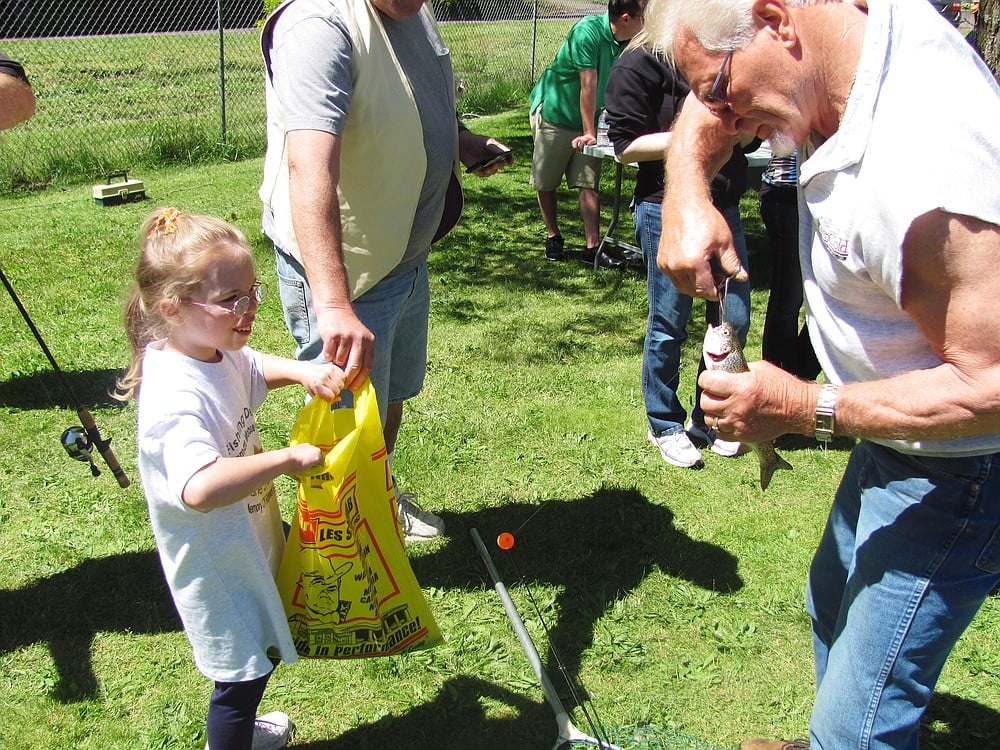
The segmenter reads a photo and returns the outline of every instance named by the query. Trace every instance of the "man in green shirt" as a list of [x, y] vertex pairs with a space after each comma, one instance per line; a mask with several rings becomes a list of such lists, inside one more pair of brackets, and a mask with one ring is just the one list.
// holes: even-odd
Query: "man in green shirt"
[[[543, 73], [530, 94], [530, 112], [534, 144], [531, 185], [536, 189], [540, 211], [546, 230], [545, 255], [548, 260], [559, 261], [564, 259], [564, 240], [559, 231], [556, 192], [565, 174], [568, 187], [579, 189], [579, 203], [587, 244], [582, 260], [586, 263], [593, 263], [600, 241], [599, 213], [600, 209], [599, 185], [602, 159], [584, 155], [581, 148], [597, 143], [597, 116], [603, 105], [604, 90], [612, 64], [626, 44], [642, 28], [645, 0], [609, 0], [607, 13], [585, 17], [573, 26], [552, 62]], [[602, 267], [617, 267], [622, 263], [609, 258], [601, 258]]]

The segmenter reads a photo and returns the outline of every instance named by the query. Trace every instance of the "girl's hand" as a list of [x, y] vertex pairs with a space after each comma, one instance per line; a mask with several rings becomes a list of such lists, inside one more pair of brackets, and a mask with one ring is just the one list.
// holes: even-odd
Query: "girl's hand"
[[331, 364], [310, 364], [311, 369], [305, 382], [303, 383], [310, 395], [321, 398], [326, 401], [331, 402], [339, 401], [340, 393], [344, 390], [346, 379], [344, 371], [338, 366]]
[[314, 445], [306, 443], [301, 443], [287, 448], [288, 468], [284, 473], [290, 476], [294, 476], [315, 467], [323, 465], [324, 461], [324, 455], [322, 451]]

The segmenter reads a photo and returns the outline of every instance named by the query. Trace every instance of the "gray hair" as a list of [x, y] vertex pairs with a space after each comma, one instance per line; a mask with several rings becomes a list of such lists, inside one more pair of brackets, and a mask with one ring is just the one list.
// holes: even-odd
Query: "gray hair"
[[[644, 43], [672, 67], [676, 67], [674, 45], [682, 32], [687, 32], [708, 52], [720, 52], [743, 49], [750, 44], [756, 32], [753, 17], [753, 0], [649, 0], [645, 12]], [[789, 7], [821, 4], [829, 0], [784, 0]]]

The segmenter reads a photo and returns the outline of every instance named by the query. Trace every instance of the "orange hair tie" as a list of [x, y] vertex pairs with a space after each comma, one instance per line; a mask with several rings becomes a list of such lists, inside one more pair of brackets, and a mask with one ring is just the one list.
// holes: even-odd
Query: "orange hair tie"
[[163, 211], [154, 224], [151, 231], [156, 236], [165, 236], [175, 234], [177, 229], [177, 219], [181, 213], [174, 207], [169, 207], [163, 210]]

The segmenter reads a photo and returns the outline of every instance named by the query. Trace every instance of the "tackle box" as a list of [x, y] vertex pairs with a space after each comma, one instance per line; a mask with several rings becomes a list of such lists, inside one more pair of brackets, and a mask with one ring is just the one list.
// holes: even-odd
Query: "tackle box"
[[93, 198], [96, 204], [102, 206], [110, 206], [132, 201], [145, 199], [145, 188], [142, 181], [134, 179], [129, 179], [127, 173], [123, 172], [112, 173], [107, 176], [107, 183], [94, 185], [92, 189]]

